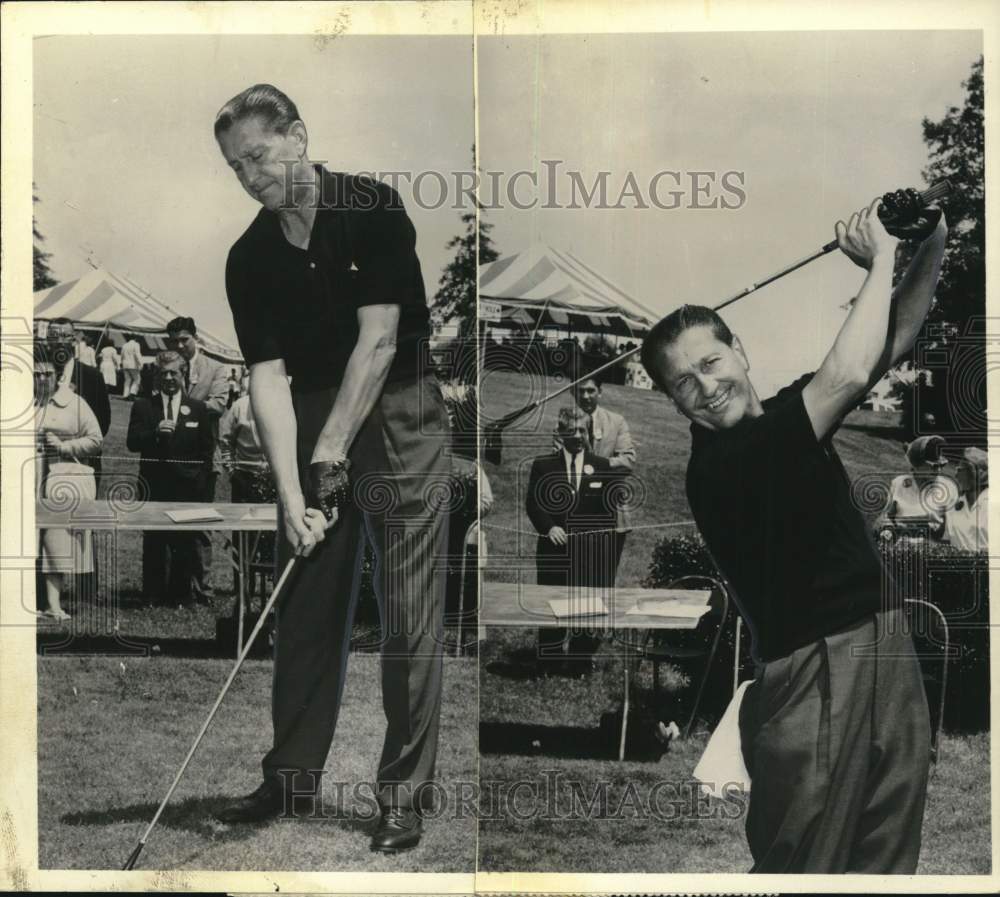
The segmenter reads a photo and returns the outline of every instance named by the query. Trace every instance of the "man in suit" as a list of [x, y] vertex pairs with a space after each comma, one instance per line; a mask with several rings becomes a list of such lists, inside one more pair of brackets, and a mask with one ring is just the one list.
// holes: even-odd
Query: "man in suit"
[[[214, 443], [211, 432], [211, 421], [206, 404], [184, 394], [185, 362], [175, 351], [164, 351], [157, 356], [156, 387], [151, 397], [137, 397], [132, 407], [127, 437], [127, 448], [140, 453], [139, 475], [147, 485], [149, 501], [201, 502], [211, 472]], [[191, 604], [197, 569], [196, 532], [145, 532], [143, 551], [143, 591], [154, 603]], [[169, 555], [169, 578], [166, 572]]]
[[[222, 469], [220, 452], [217, 448], [219, 421], [227, 406], [228, 386], [225, 366], [210, 358], [198, 347], [196, 322], [190, 317], [177, 317], [167, 323], [168, 345], [185, 360], [187, 367], [185, 390], [187, 396], [205, 404], [210, 420], [210, 427], [213, 440], [213, 463], [211, 471], [204, 481], [204, 491], [198, 500], [204, 502], [214, 502], [217, 478]], [[212, 561], [212, 549], [211, 532], [204, 531], [197, 534], [196, 539], [197, 548], [195, 593], [196, 599], [206, 604], [212, 596], [213, 591], [210, 581]]]
[[[565, 406], [559, 409], [556, 436], [559, 447], [556, 453], [537, 458], [533, 461], [527, 486], [526, 511], [538, 534], [537, 551], [537, 584], [561, 586], [569, 590], [580, 587], [614, 585], [618, 559], [614, 541], [619, 493], [614, 484], [622, 478], [624, 468], [613, 468], [610, 460], [591, 452], [588, 439], [590, 417], [577, 407]], [[592, 633], [576, 630], [571, 633], [564, 628], [539, 629], [539, 668], [541, 672], [566, 670], [573, 675], [587, 675], [592, 669], [592, 656], [599, 643], [599, 637]]]
[[[59, 318], [48, 323], [47, 340], [50, 345], [59, 383], [68, 383], [71, 389], [87, 402], [97, 419], [103, 436], [107, 434], [111, 421], [111, 409], [106, 387], [102, 376], [96, 367], [75, 358], [76, 338], [73, 322], [66, 318]], [[98, 455], [93, 460], [96, 475], [100, 473], [100, 459]]]
[[[636, 459], [636, 452], [627, 422], [622, 415], [604, 408], [600, 403], [602, 395], [602, 382], [599, 376], [591, 375], [577, 384], [574, 390], [574, 398], [579, 408], [590, 417], [589, 438], [591, 451], [595, 454], [609, 459], [612, 468], [621, 469], [622, 474], [633, 471]], [[631, 531], [631, 519], [627, 505], [623, 501], [618, 508], [614, 541], [617, 568], [624, 546], [626, 534]]]

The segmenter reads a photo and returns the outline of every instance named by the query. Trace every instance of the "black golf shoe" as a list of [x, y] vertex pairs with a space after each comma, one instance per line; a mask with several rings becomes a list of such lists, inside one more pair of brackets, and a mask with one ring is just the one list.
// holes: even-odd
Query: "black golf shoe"
[[413, 848], [418, 844], [422, 834], [422, 818], [417, 811], [409, 807], [384, 807], [378, 827], [373, 835], [370, 846], [371, 851], [392, 854]]
[[260, 822], [280, 815], [285, 808], [284, 792], [280, 784], [270, 780], [265, 780], [252, 794], [234, 800], [216, 814], [218, 820], [226, 824]]

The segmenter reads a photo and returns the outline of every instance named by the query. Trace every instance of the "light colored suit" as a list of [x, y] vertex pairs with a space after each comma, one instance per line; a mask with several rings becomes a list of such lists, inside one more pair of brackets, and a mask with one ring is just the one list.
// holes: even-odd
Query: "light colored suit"
[[[219, 424], [221, 416], [226, 410], [228, 397], [228, 374], [225, 366], [207, 356], [199, 345], [199, 350], [188, 365], [188, 387], [186, 392], [189, 397], [203, 403], [206, 407], [211, 426], [213, 449], [212, 475], [208, 477], [200, 501], [211, 502], [215, 500], [216, 480], [222, 469], [221, 450], [219, 444]], [[195, 535], [197, 550], [194, 575], [196, 591], [203, 594], [208, 590], [212, 563], [212, 538], [210, 532], [200, 532]]]
[[188, 389], [187, 394], [191, 397], [206, 404], [210, 415], [218, 419], [226, 411], [228, 395], [228, 375], [225, 366], [208, 356], [200, 349], [189, 363]]
[[[622, 415], [598, 406], [591, 416], [593, 437], [592, 450], [595, 454], [610, 459], [613, 467], [623, 467], [633, 471], [636, 458], [636, 452], [628, 426]], [[618, 509], [616, 531], [625, 534], [631, 530], [631, 520], [628, 507], [623, 506]]]

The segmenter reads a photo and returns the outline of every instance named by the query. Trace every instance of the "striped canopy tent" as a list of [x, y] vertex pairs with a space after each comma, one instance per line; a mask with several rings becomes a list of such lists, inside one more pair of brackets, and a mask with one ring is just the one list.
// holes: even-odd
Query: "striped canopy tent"
[[[152, 355], [167, 348], [165, 323], [179, 315], [128, 278], [103, 269], [93, 269], [83, 276], [34, 293], [34, 316], [36, 323], [61, 318], [69, 318], [79, 330], [95, 336], [105, 334], [119, 348], [125, 343], [127, 333], [134, 333], [138, 337], [144, 355]], [[206, 354], [225, 363], [240, 364], [243, 359], [239, 351], [199, 326], [198, 338]]]
[[538, 246], [526, 251], [506, 256], [479, 267], [479, 294], [481, 298], [498, 304], [501, 309], [500, 320], [492, 322], [495, 327], [536, 331], [544, 329], [566, 330], [568, 334], [608, 334], [633, 337], [644, 335], [659, 315], [646, 307], [607, 278], [571, 253], [548, 246]]

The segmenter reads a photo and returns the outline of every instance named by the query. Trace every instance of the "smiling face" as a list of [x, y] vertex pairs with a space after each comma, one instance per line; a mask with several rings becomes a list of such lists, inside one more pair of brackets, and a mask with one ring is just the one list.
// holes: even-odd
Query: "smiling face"
[[693, 422], [710, 430], [723, 430], [734, 426], [746, 416], [757, 416], [763, 410], [748, 377], [749, 363], [737, 338], [731, 346], [718, 339], [710, 326], [698, 325], [687, 329], [662, 349], [656, 361], [661, 380], [680, 411]]
[[297, 185], [311, 180], [312, 175], [306, 155], [307, 137], [304, 125], [300, 122], [294, 122], [284, 136], [268, 129], [258, 115], [234, 122], [230, 128], [219, 135], [218, 142], [223, 155], [244, 189], [251, 197], [271, 211], [290, 207], [294, 204], [291, 192], [293, 183]]

